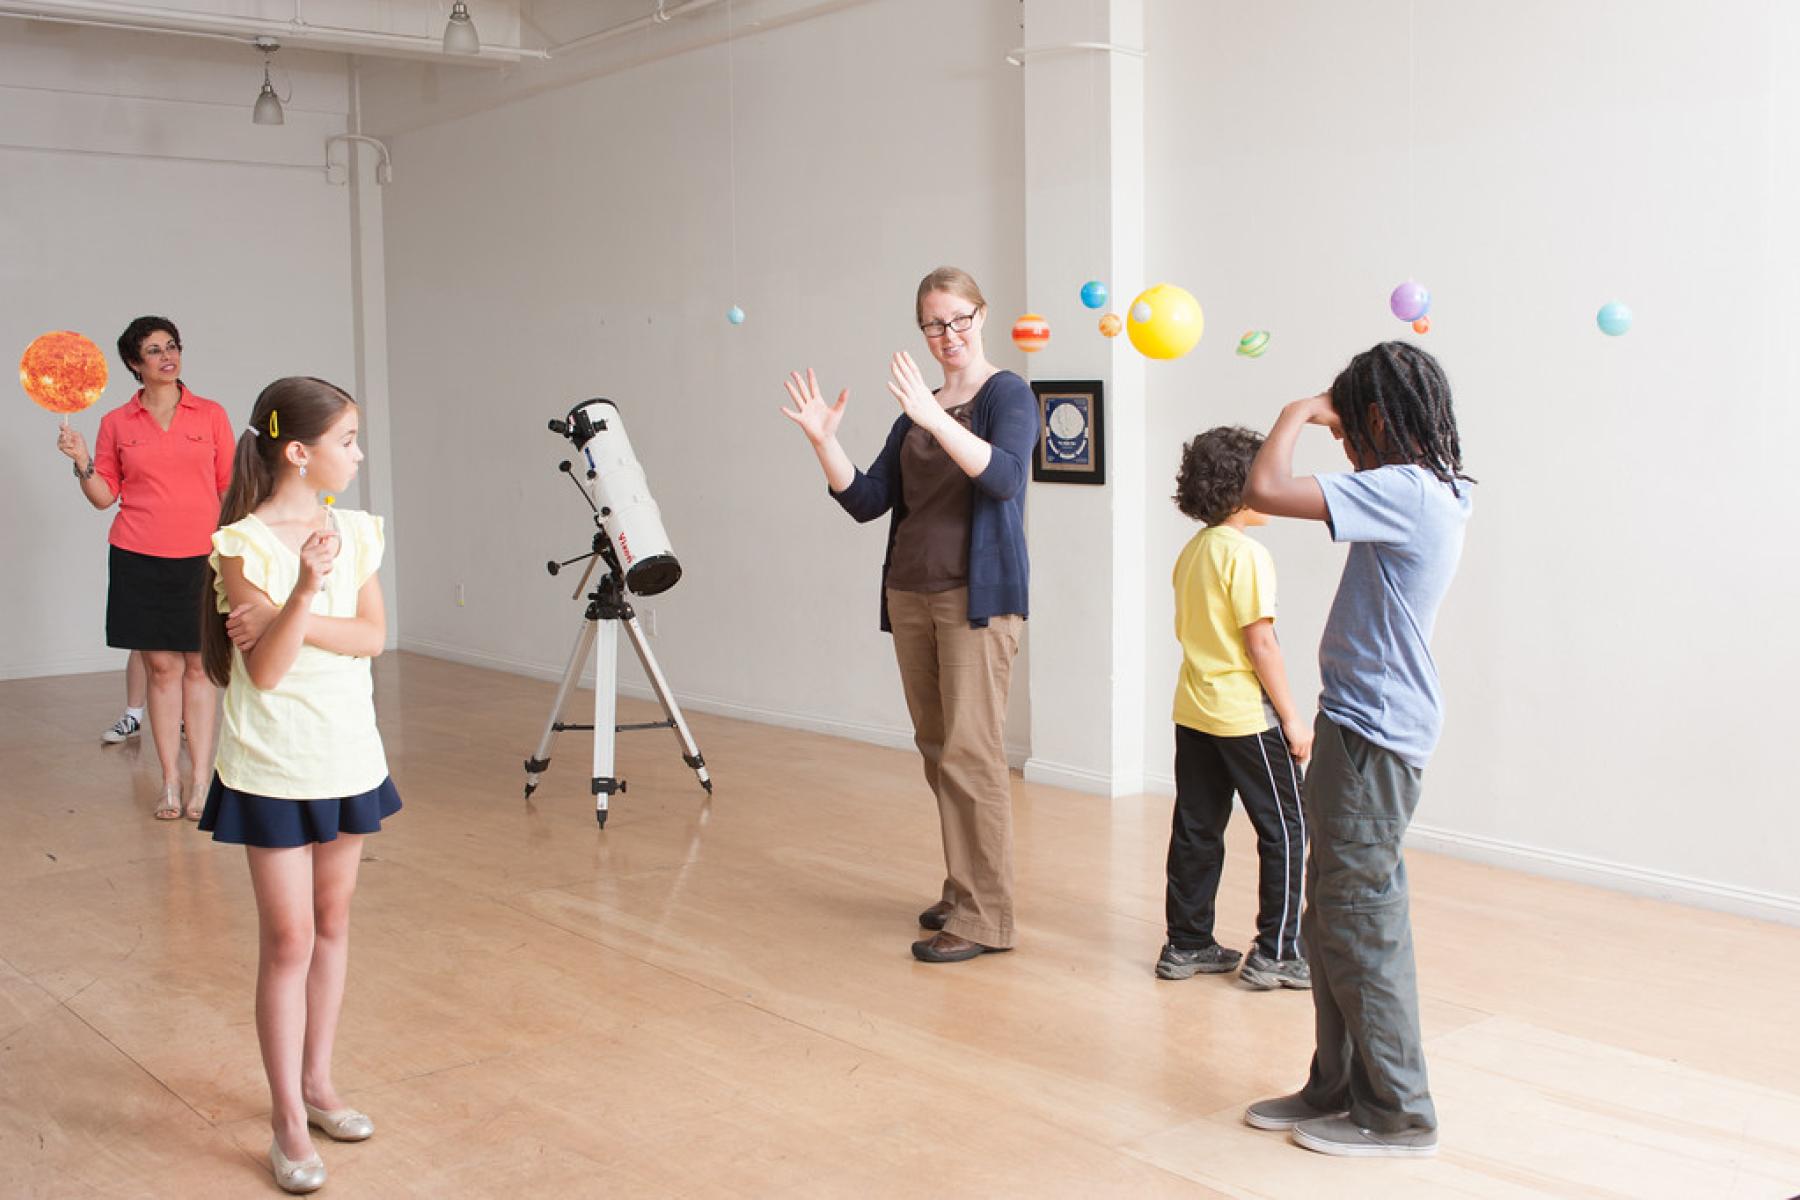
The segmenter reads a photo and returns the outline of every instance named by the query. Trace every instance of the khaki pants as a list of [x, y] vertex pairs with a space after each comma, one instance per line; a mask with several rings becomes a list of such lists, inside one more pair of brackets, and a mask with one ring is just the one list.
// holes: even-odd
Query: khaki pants
[[1015, 938], [1012, 887], [1011, 788], [1003, 741], [1011, 670], [1023, 624], [1019, 615], [994, 616], [985, 628], [970, 628], [966, 587], [938, 593], [886, 592], [897, 660], [927, 781], [938, 801], [947, 869], [941, 898], [952, 906], [945, 931], [989, 947], [1012, 948]]

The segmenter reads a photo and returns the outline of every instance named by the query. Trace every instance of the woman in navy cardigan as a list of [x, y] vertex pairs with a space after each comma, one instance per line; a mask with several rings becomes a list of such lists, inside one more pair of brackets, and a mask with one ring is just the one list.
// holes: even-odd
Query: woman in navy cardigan
[[891, 513], [882, 577], [881, 628], [891, 632], [926, 778], [938, 801], [947, 867], [939, 901], [918, 915], [920, 926], [937, 932], [911, 949], [924, 962], [954, 962], [1013, 948], [1011, 788], [1003, 738], [1011, 669], [1027, 614], [1029, 568], [1023, 526], [1025, 491], [1039, 427], [1035, 398], [1023, 379], [988, 362], [981, 341], [988, 308], [973, 278], [957, 268], [943, 267], [924, 277], [916, 297], [916, 319], [945, 382], [934, 394], [909, 353], [895, 354], [888, 388], [901, 408], [880, 454], [865, 472], [855, 467], [836, 438], [849, 392], [826, 404], [811, 369], [784, 382], [794, 407], [782, 410], [811, 441], [835, 500], [860, 523]]

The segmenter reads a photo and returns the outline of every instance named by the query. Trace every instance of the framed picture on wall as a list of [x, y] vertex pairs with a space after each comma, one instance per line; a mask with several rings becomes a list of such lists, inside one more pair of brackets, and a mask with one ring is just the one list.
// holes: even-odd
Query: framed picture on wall
[[1102, 485], [1105, 481], [1103, 384], [1100, 380], [1071, 381], [1033, 380], [1031, 386], [1039, 404], [1040, 436], [1034, 459], [1032, 476], [1034, 481]]

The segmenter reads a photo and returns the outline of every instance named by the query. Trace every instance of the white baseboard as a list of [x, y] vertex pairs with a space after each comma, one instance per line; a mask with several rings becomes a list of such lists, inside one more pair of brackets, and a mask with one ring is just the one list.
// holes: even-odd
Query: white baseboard
[[1116, 791], [1114, 777], [1108, 773], [1034, 757], [1027, 760], [1022, 768], [1025, 781], [1098, 796], [1111, 797], [1130, 793]]
[[[675, 689], [675, 699], [684, 711], [702, 712], [750, 722], [834, 736], [895, 749], [913, 750], [914, 744], [912, 729], [848, 721], [818, 714], [766, 708]], [[560, 680], [567, 663], [545, 664], [477, 652], [426, 639], [404, 638], [400, 649], [442, 659], [554, 681]], [[655, 700], [655, 695], [647, 684], [623, 680], [619, 685], [619, 693], [636, 699]], [[1025, 767], [1028, 755], [1024, 747], [1009, 744], [1006, 749], [1009, 766], [1016, 770]], [[584, 671], [580, 684], [592, 687], [592, 671]]]
[[1408, 831], [1408, 847], [1549, 877], [1598, 886], [1640, 896], [1793, 925], [1800, 925], [1800, 897], [1746, 888], [1564, 852], [1428, 826], [1415, 825]]
[[53, 659], [9, 663], [0, 668], [0, 680], [27, 679], [54, 676], [89, 674], [124, 670], [128, 651], [113, 649], [98, 649], [93, 652]]

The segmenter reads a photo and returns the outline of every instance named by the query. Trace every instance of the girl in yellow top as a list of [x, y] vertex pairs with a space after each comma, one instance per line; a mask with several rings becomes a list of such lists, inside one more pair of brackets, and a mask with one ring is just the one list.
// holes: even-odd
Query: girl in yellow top
[[331, 1081], [331, 1056], [345, 983], [349, 911], [364, 839], [402, 806], [389, 776], [373, 710], [370, 662], [385, 643], [385, 613], [376, 571], [384, 550], [382, 522], [370, 514], [327, 508], [318, 497], [347, 487], [363, 457], [356, 443], [359, 410], [349, 395], [320, 379], [281, 378], [262, 392], [236, 448], [234, 472], [209, 560], [215, 609], [202, 628], [207, 674], [226, 691], [216, 770], [199, 826], [221, 841], [245, 845], [260, 920], [256, 1023], [272, 1100], [271, 1164], [277, 1183], [288, 1192], [308, 1192], [324, 1185], [326, 1168], [310, 1142], [309, 1123], [337, 1140], [360, 1141], [374, 1132], [370, 1118], [346, 1106]]

